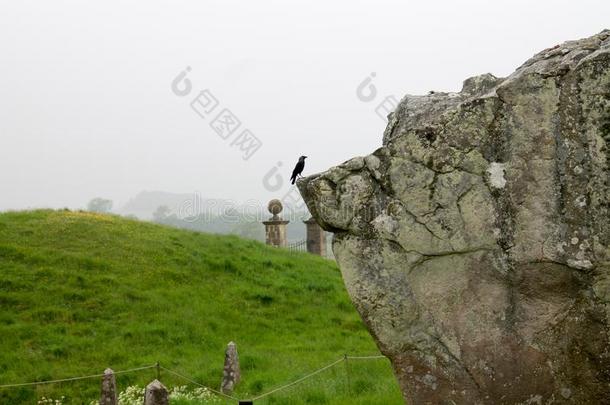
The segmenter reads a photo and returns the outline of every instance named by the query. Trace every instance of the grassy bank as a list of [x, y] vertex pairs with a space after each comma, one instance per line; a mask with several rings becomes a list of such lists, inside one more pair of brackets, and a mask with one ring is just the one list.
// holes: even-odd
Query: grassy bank
[[[343, 354], [377, 354], [377, 349], [350, 302], [334, 262], [303, 253], [292, 253], [235, 237], [210, 235], [174, 229], [118, 217], [82, 212], [40, 210], [40, 211], [0, 213], [0, 384], [53, 379], [101, 372], [107, 367], [119, 370], [159, 362], [213, 388], [218, 388], [222, 374], [224, 348], [230, 340], [238, 343], [243, 379], [236, 392], [236, 396], [254, 396], [293, 380], [337, 359]], [[353, 363], [348, 384], [345, 367], [334, 367], [300, 385], [272, 396], [260, 403], [401, 403], [401, 396], [386, 359]], [[99, 395], [99, 379], [41, 386], [0, 389], [0, 403], [34, 403], [42, 396], [66, 396], [66, 403], [87, 403]], [[154, 377], [154, 369], [118, 377], [119, 388], [134, 384], [144, 385]], [[169, 386], [186, 383], [168, 375], [162, 375], [162, 381]]]

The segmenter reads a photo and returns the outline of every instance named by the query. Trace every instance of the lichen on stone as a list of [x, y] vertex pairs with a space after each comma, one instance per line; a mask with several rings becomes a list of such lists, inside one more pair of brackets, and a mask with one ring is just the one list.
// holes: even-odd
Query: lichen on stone
[[424, 404], [610, 403], [610, 246], [610, 30], [591, 37], [558, 45], [538, 53], [505, 79], [486, 74], [465, 80], [461, 93], [437, 92], [422, 96], [406, 95], [391, 115], [380, 148], [368, 156], [354, 158], [328, 171], [300, 180], [297, 184], [313, 216], [324, 229], [335, 233], [333, 249], [352, 300], [382, 351], [391, 359], [407, 403]]

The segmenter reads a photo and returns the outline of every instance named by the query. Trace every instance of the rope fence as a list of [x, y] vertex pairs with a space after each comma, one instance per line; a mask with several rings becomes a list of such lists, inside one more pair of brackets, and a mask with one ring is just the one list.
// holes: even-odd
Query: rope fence
[[[10, 384], [6, 384], [0, 385], [0, 389], [5, 388], [9, 388], [27, 386], [46, 384], [50, 384], [64, 382], [73, 381], [103, 377], [106, 374], [103, 373], [99, 374], [89, 375], [85, 376], [73, 377], [61, 379], [42, 381], [22, 383]], [[157, 364], [153, 365], [146, 366], [119, 371], [114, 372], [114, 374], [122, 374], [134, 372], [148, 369], [157, 368]]]
[[264, 394], [258, 395], [250, 400], [253, 401], [263, 398], [281, 390], [297, 384], [304, 381], [309, 378], [326, 370], [336, 365], [345, 360], [345, 358], [343, 357], [330, 364], [310, 373], [307, 375], [285, 385], [274, 389]]
[[[386, 359], [388, 358], [382, 355], [362, 356], [350, 356], [346, 354], [333, 362], [328, 364], [297, 379], [275, 388], [267, 392], [248, 399], [242, 399], [209, 387], [196, 381], [192, 378], [184, 375], [178, 372], [163, 366], [158, 362], [156, 364], [117, 371], [113, 371], [114, 375], [121, 374], [131, 373], [149, 369], [157, 369], [157, 378], [161, 369], [196, 386], [206, 389], [215, 394], [223, 397], [227, 399], [239, 402], [251, 403], [293, 386], [297, 385], [316, 375], [321, 373], [341, 363], [345, 363], [347, 368], [348, 360], [363, 360]], [[89, 375], [51, 380], [30, 382], [7, 384], [0, 384], [0, 389], [58, 383], [105, 377], [103, 373]], [[349, 374], [348, 377], [348, 387], [349, 385]]]
[[222, 392], [213, 389], [197, 382], [189, 377], [183, 375], [172, 370], [166, 368], [162, 366], [160, 366], [160, 368], [168, 372], [193, 384], [206, 389], [218, 395], [232, 400], [239, 401], [239, 399], [237, 398]]
[[388, 357], [381, 355], [377, 355], [375, 356], [346, 356], [347, 359], [352, 360], [350, 359], [357, 360], [361, 360], [380, 359], [385, 359]]

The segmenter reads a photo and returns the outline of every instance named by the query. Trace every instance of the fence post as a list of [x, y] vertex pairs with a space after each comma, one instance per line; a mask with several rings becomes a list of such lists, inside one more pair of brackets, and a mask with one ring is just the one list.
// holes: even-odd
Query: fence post
[[101, 390], [100, 401], [100, 405], [118, 405], [117, 393], [116, 384], [116, 380], [115, 375], [112, 369], [108, 368], [104, 370], [104, 375], [102, 378]]
[[344, 358], [346, 373], [346, 379], [347, 389], [348, 395], [351, 395], [350, 380], [350, 371], [348, 359], [348, 355], [346, 354], [344, 354]]
[[231, 393], [236, 385], [240, 381], [241, 377], [238, 355], [235, 342], [230, 342], [227, 346], [225, 354], [225, 360], [223, 372], [223, 378], [221, 384], [221, 392], [226, 393]]
[[169, 394], [167, 389], [159, 380], [155, 379], [146, 388], [145, 392], [144, 405], [169, 405]]

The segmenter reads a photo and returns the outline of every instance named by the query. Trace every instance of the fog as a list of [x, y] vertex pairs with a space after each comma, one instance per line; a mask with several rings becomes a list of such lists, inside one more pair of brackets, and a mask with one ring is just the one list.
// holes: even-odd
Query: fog
[[[422, 94], [431, 91], [458, 91], [466, 77], [488, 72], [504, 77], [535, 53], [554, 44], [594, 34], [609, 26], [610, 2], [604, 1], [327, 1], [98, 1], [2, 1], [0, 12], [0, 210], [45, 207], [84, 208], [89, 200], [98, 196], [113, 200], [116, 209], [143, 190], [177, 193], [196, 193], [203, 198], [262, 201], [284, 197], [290, 190], [289, 175], [300, 154], [308, 156], [304, 174], [309, 175], [358, 155], [368, 154], [380, 146], [385, 122], [377, 108], [389, 96], [399, 99], [405, 94]], [[215, 131], [214, 119], [226, 109], [242, 124], [237, 128]], [[357, 97], [357, 88], [369, 77], [367, 98]], [[240, 140], [250, 139], [258, 148], [240, 149]]]

